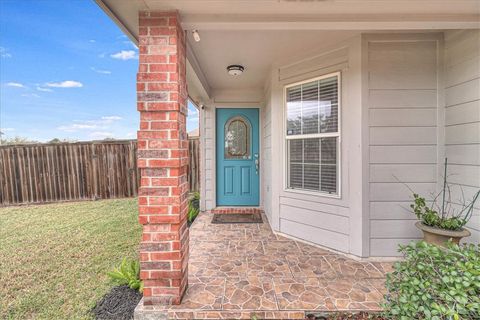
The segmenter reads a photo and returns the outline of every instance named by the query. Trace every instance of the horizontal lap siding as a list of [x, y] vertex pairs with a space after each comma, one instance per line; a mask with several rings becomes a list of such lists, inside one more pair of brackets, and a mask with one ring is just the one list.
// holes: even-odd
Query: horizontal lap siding
[[302, 200], [293, 196], [292, 198], [288, 197], [280, 197], [280, 223], [281, 231], [286, 234], [327, 247], [344, 252], [348, 252], [349, 232], [349, 210], [345, 207], [307, 200]]
[[428, 195], [435, 190], [437, 179], [437, 61], [437, 41], [422, 40], [420, 41], [369, 41], [368, 46], [368, 72], [369, 152], [370, 252], [370, 256], [397, 256], [398, 244], [404, 244], [421, 237], [421, 233], [414, 227], [415, 217], [409, 210], [411, 193], [404, 183], [417, 192]]
[[[446, 84], [445, 92], [446, 96], [445, 123], [446, 156], [449, 158], [448, 179], [454, 186], [452, 192], [452, 202], [456, 211], [460, 208], [458, 204], [462, 202], [462, 198], [470, 199], [480, 186], [480, 30], [460, 30], [446, 33], [445, 44]], [[474, 215], [468, 225], [473, 234], [467, 241], [480, 242], [480, 203], [477, 203]]]
[[[205, 148], [204, 152], [205, 160], [204, 166], [205, 174], [205, 193], [204, 197], [205, 201], [205, 209], [208, 210], [215, 208], [215, 153], [214, 137], [215, 127], [215, 120], [214, 116], [215, 110], [214, 108], [207, 108], [201, 112], [203, 112], [205, 117], [204, 122], [204, 133], [203, 138]], [[202, 137], [203, 132], [199, 135]]]
[[272, 138], [271, 133], [271, 119], [272, 115], [271, 108], [272, 108], [270, 94], [266, 94], [267, 100], [265, 106], [262, 110], [262, 119], [261, 123], [262, 127], [262, 147], [261, 158], [262, 156], [261, 166], [263, 170], [260, 171], [262, 176], [262, 196], [263, 208], [270, 221], [272, 221], [272, 174], [271, 165], [272, 167], [271, 156], [272, 153], [271, 148], [271, 142]]

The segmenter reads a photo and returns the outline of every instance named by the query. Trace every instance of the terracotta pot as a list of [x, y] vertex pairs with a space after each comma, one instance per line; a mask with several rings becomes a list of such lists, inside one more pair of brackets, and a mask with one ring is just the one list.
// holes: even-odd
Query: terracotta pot
[[424, 241], [428, 243], [440, 246], [445, 247], [447, 242], [451, 239], [453, 243], [458, 244], [462, 238], [467, 237], [471, 235], [470, 231], [464, 228], [461, 230], [455, 231], [442, 229], [434, 227], [428, 226], [419, 221], [415, 224], [417, 228], [423, 231], [424, 237]]

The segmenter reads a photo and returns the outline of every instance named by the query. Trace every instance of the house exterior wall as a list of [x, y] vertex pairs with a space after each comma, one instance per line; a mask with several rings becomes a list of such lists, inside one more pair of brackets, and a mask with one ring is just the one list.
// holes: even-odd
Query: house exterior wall
[[[461, 189], [463, 189], [466, 199], [471, 199], [474, 192], [480, 188], [480, 30], [446, 31], [445, 38], [445, 151], [449, 164], [447, 176], [450, 183], [455, 184], [452, 195], [452, 204], [457, 210], [461, 197]], [[475, 212], [468, 225], [473, 235], [466, 241], [479, 243], [480, 239], [480, 203], [477, 203]]]
[[422, 237], [421, 233], [414, 225], [416, 218], [408, 209], [412, 198], [410, 189], [429, 198], [431, 193], [435, 193], [437, 181], [438, 160], [441, 150], [438, 146], [444, 143], [440, 140], [443, 124], [439, 124], [437, 114], [443, 111], [440, 96], [444, 91], [439, 89], [439, 78], [441, 35], [374, 35], [365, 37], [365, 54], [367, 58], [364, 67], [368, 75], [366, 105], [369, 115], [368, 123], [369, 129], [369, 172], [370, 250], [371, 256], [397, 256], [397, 246]]

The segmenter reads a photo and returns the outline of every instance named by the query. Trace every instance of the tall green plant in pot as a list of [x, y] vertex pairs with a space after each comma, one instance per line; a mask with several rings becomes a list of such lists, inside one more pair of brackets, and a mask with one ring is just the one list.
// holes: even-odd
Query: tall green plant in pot
[[423, 231], [424, 239], [427, 243], [443, 246], [449, 241], [451, 241], [458, 244], [462, 238], [470, 236], [471, 233], [464, 227], [471, 218], [473, 213], [475, 204], [480, 196], [480, 190], [475, 193], [470, 201], [466, 200], [461, 189], [462, 199], [452, 199], [451, 185], [447, 181], [447, 158], [445, 160], [443, 187], [441, 191], [434, 196], [432, 203], [429, 205], [425, 198], [414, 192], [409, 188], [413, 192], [414, 201], [410, 207], [419, 220], [416, 225], [419, 229]]

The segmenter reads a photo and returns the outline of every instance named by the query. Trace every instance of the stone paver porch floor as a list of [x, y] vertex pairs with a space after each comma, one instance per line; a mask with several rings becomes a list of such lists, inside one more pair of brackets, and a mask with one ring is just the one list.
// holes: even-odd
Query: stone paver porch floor
[[212, 214], [202, 213], [190, 228], [189, 286], [181, 304], [167, 308], [147, 306], [138, 306], [135, 318], [150, 319], [162, 319], [154, 314], [168, 312], [168, 319], [242, 318], [250, 319], [254, 313], [260, 319], [303, 319], [306, 312], [361, 310], [380, 311], [379, 303], [383, 298], [385, 273], [391, 271], [391, 263], [383, 262], [360, 262], [332, 252], [274, 234], [264, 216], [264, 224], [211, 224]]

